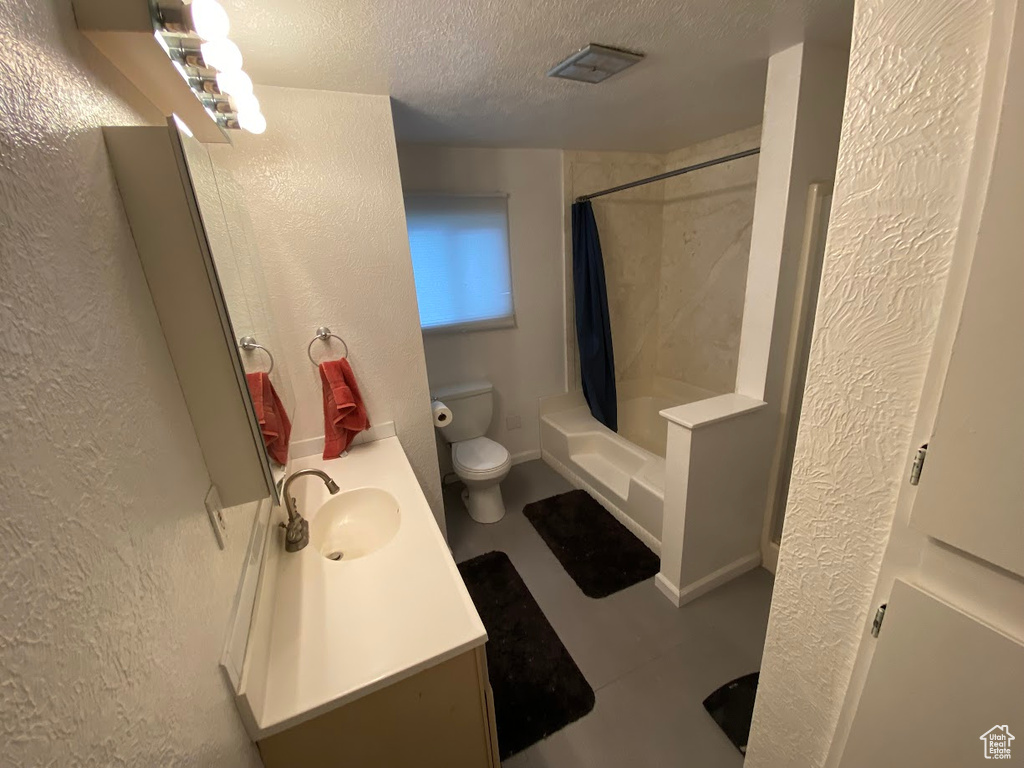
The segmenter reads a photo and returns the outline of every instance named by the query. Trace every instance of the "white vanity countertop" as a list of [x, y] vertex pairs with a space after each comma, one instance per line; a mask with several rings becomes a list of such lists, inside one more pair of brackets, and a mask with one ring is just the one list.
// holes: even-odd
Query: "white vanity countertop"
[[[319, 467], [333, 477], [343, 492], [372, 485], [388, 491], [398, 500], [401, 525], [395, 538], [378, 551], [351, 561], [330, 562], [311, 545], [296, 553], [282, 553], [277, 559], [276, 579], [263, 700], [254, 737], [264, 738], [377, 690], [485, 643], [488, 637], [397, 437], [390, 437], [356, 446], [343, 458], [324, 462], [318, 455], [294, 460], [288, 471]], [[301, 513], [312, 522], [319, 507], [331, 497], [319, 477], [303, 477], [294, 482], [291, 489]], [[283, 546], [283, 532], [274, 525], [272, 546]]]

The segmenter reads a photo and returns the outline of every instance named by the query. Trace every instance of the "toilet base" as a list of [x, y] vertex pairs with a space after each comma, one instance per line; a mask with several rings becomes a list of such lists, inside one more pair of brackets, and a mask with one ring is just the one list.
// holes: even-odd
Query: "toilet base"
[[485, 524], [495, 523], [501, 520], [505, 514], [505, 509], [499, 483], [483, 488], [463, 489], [462, 497], [470, 516], [474, 521]]

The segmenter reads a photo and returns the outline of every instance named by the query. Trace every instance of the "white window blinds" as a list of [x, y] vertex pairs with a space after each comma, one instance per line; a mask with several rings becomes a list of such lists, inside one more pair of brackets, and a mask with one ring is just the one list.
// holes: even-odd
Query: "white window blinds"
[[509, 253], [507, 200], [505, 196], [469, 196], [410, 194], [404, 200], [421, 325], [424, 330], [448, 329], [453, 330], [508, 326], [514, 324], [514, 313]]

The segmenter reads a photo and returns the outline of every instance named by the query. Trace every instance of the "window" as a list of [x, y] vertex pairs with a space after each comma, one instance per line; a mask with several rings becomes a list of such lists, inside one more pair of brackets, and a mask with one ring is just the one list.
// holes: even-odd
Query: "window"
[[410, 195], [405, 198], [406, 216], [422, 330], [464, 330], [514, 326], [514, 312], [509, 254], [507, 196], [497, 196]]

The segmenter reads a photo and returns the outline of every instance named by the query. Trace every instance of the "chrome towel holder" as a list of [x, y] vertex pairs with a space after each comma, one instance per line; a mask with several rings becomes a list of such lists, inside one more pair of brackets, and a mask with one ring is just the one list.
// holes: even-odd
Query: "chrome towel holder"
[[318, 340], [327, 342], [331, 338], [336, 338], [344, 345], [344, 353], [343, 358], [347, 358], [349, 354], [349, 350], [347, 344], [343, 338], [333, 333], [327, 326], [321, 326], [316, 330], [316, 334], [307, 347], [307, 353], [311, 362], [316, 366], [320, 365], [313, 357], [311, 352], [313, 344]]
[[245, 336], [240, 338], [238, 344], [241, 349], [249, 351], [261, 350], [266, 353], [270, 361], [270, 365], [269, 370], [265, 372], [268, 375], [273, 371], [275, 362], [272, 353], [265, 347], [257, 342], [255, 338], [251, 336]]

